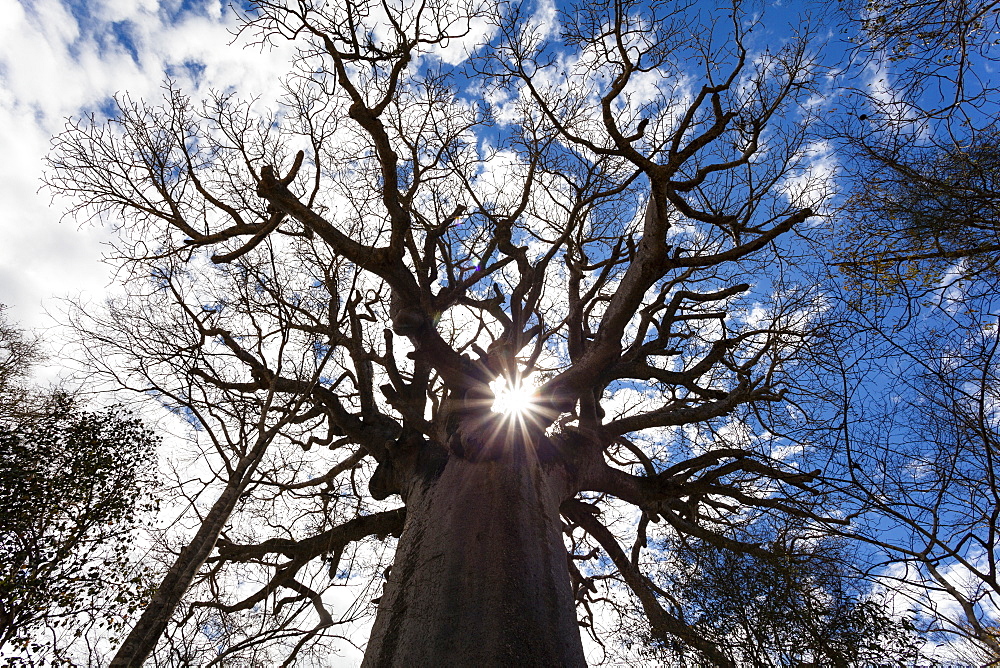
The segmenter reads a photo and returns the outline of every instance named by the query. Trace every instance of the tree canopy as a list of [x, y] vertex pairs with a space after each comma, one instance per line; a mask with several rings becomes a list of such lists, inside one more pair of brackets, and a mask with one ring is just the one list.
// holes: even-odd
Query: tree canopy
[[56, 665], [71, 658], [73, 639], [86, 635], [113, 637], [147, 598], [145, 573], [132, 549], [137, 524], [155, 509], [150, 489], [155, 479], [155, 449], [159, 440], [139, 421], [120, 407], [96, 412], [85, 411], [67, 394], [42, 392], [25, 384], [31, 362], [37, 361], [38, 348], [25, 333], [5, 320], [0, 321], [0, 348], [7, 351], [0, 380], [0, 509], [0, 659], [7, 665]]

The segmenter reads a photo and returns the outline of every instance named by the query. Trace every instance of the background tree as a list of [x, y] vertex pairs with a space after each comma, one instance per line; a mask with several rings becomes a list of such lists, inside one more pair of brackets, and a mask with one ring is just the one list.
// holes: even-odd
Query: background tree
[[[188, 546], [178, 552], [156, 597], [119, 652], [114, 665], [140, 665], [167, 629], [161, 651], [199, 652], [185, 637], [185, 622], [197, 618], [216, 656], [246, 659], [272, 650], [290, 663], [330, 629], [357, 613], [330, 614], [321, 589], [353, 574], [341, 564], [358, 542], [402, 529], [365, 656], [365, 665], [584, 665], [576, 605], [590, 605], [590, 561], [613, 565], [659, 636], [674, 636], [723, 666], [731, 663], [720, 648], [672, 613], [638, 555], [658, 559], [649, 540], [685, 534], [723, 549], [765, 557], [763, 546], [741, 540], [735, 528], [776, 513], [820, 520], [814, 478], [782, 450], [788, 440], [767, 430], [767, 404], [778, 404], [819, 305], [815, 293], [782, 274], [794, 251], [784, 238], [812, 217], [825, 192], [808, 171], [809, 98], [819, 65], [807, 48], [808, 29], [772, 50], [754, 43], [755, 22], [736, 4], [704, 10], [654, 3], [580, 4], [554, 16], [542, 5], [313, 3], [250, 3], [244, 31], [263, 42], [292, 38], [301, 48], [277, 112], [226, 94], [196, 105], [169, 85], [162, 106], [120, 98], [115, 119], [74, 121], [55, 141], [48, 184], [76, 199], [75, 213], [113, 221], [120, 231], [119, 258], [129, 273], [129, 294], [103, 314], [81, 310], [75, 317], [94, 382], [104, 379], [150, 395], [190, 421], [211, 480], [195, 488], [220, 495]], [[313, 628], [289, 627], [289, 611], [313, 611]], [[262, 585], [249, 595], [231, 584], [255, 579]], [[246, 621], [266, 607], [266, 628]]]
[[[964, 644], [996, 657], [997, 587], [994, 575], [997, 565], [997, 464], [996, 384], [997, 362], [996, 311], [990, 295], [974, 298], [958, 293], [941, 308], [927, 309], [914, 318], [904, 309], [848, 313], [848, 338], [835, 347], [838, 355], [828, 357], [830, 393], [841, 397], [836, 447], [845, 454], [842, 472], [844, 488], [857, 502], [844, 505], [856, 511], [856, 531], [879, 549], [870, 556], [868, 571], [882, 580], [904, 606], [915, 609], [918, 628], [935, 642], [961, 649]], [[828, 475], [833, 479], [836, 467], [827, 468]]]
[[27, 383], [31, 367], [41, 359], [40, 345], [35, 339], [8, 321], [4, 312], [8, 308], [0, 303], [0, 418], [8, 420], [24, 413], [29, 407]]
[[950, 147], [923, 146], [897, 156], [892, 162], [869, 173], [863, 185], [851, 196], [842, 214], [850, 221], [838, 254], [842, 259], [837, 263], [859, 290], [871, 290], [878, 294], [899, 293], [918, 297], [957, 277], [995, 279], [997, 262], [1000, 255], [1000, 178], [1000, 148], [991, 134], [982, 134], [972, 144], [957, 144]]
[[[180, 665], [226, 659], [231, 652], [269, 665], [306, 658], [301, 644], [339, 635], [352, 616], [335, 621], [321, 604], [321, 593], [338, 584], [318, 562], [311, 574], [303, 566], [374, 534], [399, 533], [403, 517], [399, 511], [382, 512], [357, 487], [356, 476], [363, 457], [346, 446], [351, 442], [330, 432], [306, 392], [270, 389], [254, 393], [255, 385], [230, 381], [239, 370], [240, 358], [226, 354], [231, 343], [253, 341], [251, 350], [275, 370], [298, 374], [307, 389], [330, 380], [332, 354], [288, 327], [289, 307], [282, 291], [308, 290], [314, 280], [290, 275], [272, 261], [249, 258], [198, 274], [177, 263], [163, 263], [153, 289], [112, 301], [104, 313], [82, 309], [73, 316], [86, 341], [80, 353], [92, 371], [85, 377], [91, 388], [108, 379], [144, 396], [152, 396], [189, 426], [174, 435], [163, 496], [179, 519], [157, 546], [155, 557], [163, 571], [157, 589], [111, 665], [136, 665], [128, 654], [134, 647], [154, 645], [176, 615], [159, 660]], [[263, 559], [234, 557], [237, 564], [220, 573], [226, 563], [211, 554], [233, 541], [264, 541]], [[311, 537], [306, 558], [280, 565], [282, 548], [304, 534]], [[260, 579], [260, 591], [231, 603], [219, 592], [242, 591]], [[273, 595], [274, 603], [262, 620], [244, 618]], [[225, 327], [207, 327], [204, 319], [225, 309]], [[199, 597], [179, 608], [183, 596], [192, 586]], [[315, 445], [333, 446], [316, 457]], [[339, 570], [335, 561], [327, 563], [333, 575]], [[290, 598], [277, 596], [283, 591], [295, 592]], [[324, 575], [319, 584], [312, 583], [318, 572]], [[239, 563], [261, 564], [257, 570]], [[260, 574], [273, 566], [278, 573]]]
[[880, 573], [918, 609], [921, 629], [937, 633], [935, 640], [967, 639], [987, 656], [996, 657], [995, 617], [996, 507], [992, 497], [996, 437], [994, 384], [997, 276], [997, 190], [996, 91], [990, 72], [996, 56], [997, 5], [991, 2], [871, 2], [850, 18], [861, 21], [858, 54], [869, 58], [867, 79], [846, 100], [854, 115], [841, 128], [851, 190], [841, 216], [835, 264], [848, 278], [843, 325], [832, 337], [830, 393], [842, 406], [837, 447], [849, 454], [844, 483], [871, 512], [858, 518], [882, 552], [871, 572]]
[[957, 3], [950, 0], [886, 2], [875, 0], [865, 3], [844, 3], [858, 44], [854, 53], [868, 69], [852, 73], [851, 92], [843, 100], [851, 111], [839, 128], [853, 191], [844, 210], [846, 220], [837, 264], [865, 288], [921, 294], [948, 275], [973, 275], [982, 271], [992, 272], [997, 252], [997, 113], [995, 84], [990, 73], [997, 58], [996, 41], [1000, 5], [990, 0]]
[[904, 0], [897, 2], [882, 0], [852, 0], [841, 5], [860, 30], [850, 30], [860, 53], [900, 65], [892, 74], [895, 88], [918, 96], [935, 88], [939, 96], [935, 105], [921, 107], [937, 116], [942, 117], [972, 103], [984, 103], [991, 90], [991, 79], [983, 75], [982, 66], [995, 57], [995, 34], [1000, 24], [1000, 4], [993, 0]]
[[[0, 329], [0, 348], [5, 352], [0, 388], [3, 411], [0, 415], [0, 566], [0, 659], [6, 657], [5, 665], [60, 664], [88, 651], [74, 644], [80, 637], [114, 636], [145, 601], [147, 594], [142, 571], [130, 550], [137, 525], [153, 508], [149, 491], [154, 479], [156, 437], [130, 414], [118, 408], [97, 412], [84, 411], [65, 393], [44, 394], [25, 385], [30, 363], [38, 358], [38, 347], [21, 331], [4, 320]], [[92, 647], [90, 661], [101, 648]]]
[[[870, 595], [868, 581], [852, 572], [856, 560], [846, 553], [844, 541], [798, 537], [809, 546], [795, 545], [796, 538], [787, 534], [767, 544], [771, 556], [765, 557], [723, 550], [696, 542], [676, 547], [674, 563], [669, 563], [670, 592], [675, 596], [690, 624], [704, 637], [713, 640], [736, 666], [779, 666], [802, 665], [827, 666], [910, 665], [919, 658], [921, 642], [908, 618], [894, 618], [884, 602]], [[652, 638], [650, 657], [702, 661], [707, 659], [670, 638]]]

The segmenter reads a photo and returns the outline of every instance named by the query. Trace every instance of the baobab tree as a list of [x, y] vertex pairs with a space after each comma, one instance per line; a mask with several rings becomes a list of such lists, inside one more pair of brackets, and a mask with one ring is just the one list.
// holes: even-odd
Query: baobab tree
[[[751, 527], [776, 514], [818, 521], [816, 473], [799, 470], [787, 442], [768, 430], [768, 414], [786, 412], [784, 387], [821, 301], [787, 276], [792, 231], [804, 229], [827, 194], [812, 169], [809, 134], [818, 64], [807, 46], [808, 30], [768, 47], [739, 3], [701, 11], [665, 3], [582, 3], [557, 14], [540, 4], [345, 2], [250, 2], [242, 31], [263, 44], [292, 39], [300, 49], [275, 112], [226, 93], [196, 105], [170, 83], [162, 105], [120, 98], [114, 119], [73, 121], [55, 141], [47, 184], [76, 200], [75, 214], [111, 220], [119, 231], [118, 253], [132, 287], [112, 311], [76, 316], [93, 369], [126, 386], [155, 396], [208, 434], [225, 488], [193, 545], [182, 551], [149, 608], [119, 651], [114, 665], [141, 665], [175, 614], [175, 629], [199, 609], [230, 615], [266, 603], [277, 617], [299, 602], [315, 614], [310, 637], [335, 623], [323, 603], [322, 572], [334, 578], [350, 544], [372, 537], [399, 534], [363, 665], [585, 665], [581, 636], [599, 583], [613, 576], [630, 589], [656, 636], [678, 638], [724, 666], [728, 661], [712, 641], [699, 637], [645, 566], [664, 536], [688, 536], [726, 550], [767, 554]], [[270, 573], [251, 595], [224, 590], [225, 573], [236, 567]], [[253, 541], [239, 541], [240, 512], [258, 519]], [[208, 596], [181, 604], [187, 587], [209, 581]], [[274, 514], [312, 504], [287, 522]]]

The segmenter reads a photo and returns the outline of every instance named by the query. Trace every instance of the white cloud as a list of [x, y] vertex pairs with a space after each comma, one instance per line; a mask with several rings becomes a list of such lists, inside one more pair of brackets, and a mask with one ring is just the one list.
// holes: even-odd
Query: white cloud
[[42, 327], [51, 323], [45, 312], [54, 308], [53, 297], [80, 294], [99, 298], [112, 282], [108, 267], [101, 264], [102, 244], [111, 233], [96, 227], [59, 223], [66, 202], [51, 202], [48, 194], [38, 192], [50, 137], [60, 131], [66, 118], [106, 109], [112, 95], [127, 92], [131, 97], [158, 100], [166, 72], [176, 79], [184, 91], [199, 99], [210, 89], [235, 89], [242, 95], [259, 95], [269, 101], [280, 95], [279, 79], [286, 71], [290, 50], [264, 50], [231, 44], [235, 18], [223, 2], [206, 2], [189, 11], [172, 0], [105, 0], [69, 5], [58, 0], [0, 1], [0, 109], [0, 270], [0, 302], [11, 305], [11, 318], [25, 326]]
[[823, 213], [829, 209], [830, 194], [835, 190], [834, 182], [838, 166], [836, 155], [830, 142], [823, 140], [812, 142], [805, 146], [797, 157], [799, 162], [788, 178], [784, 179], [780, 187], [795, 208], [809, 207], [818, 212]]
[[537, 3], [531, 20], [526, 25], [526, 30], [530, 30], [534, 39], [550, 39], [556, 36], [559, 30], [559, 26], [558, 15], [556, 5], [553, 0], [542, 0]]

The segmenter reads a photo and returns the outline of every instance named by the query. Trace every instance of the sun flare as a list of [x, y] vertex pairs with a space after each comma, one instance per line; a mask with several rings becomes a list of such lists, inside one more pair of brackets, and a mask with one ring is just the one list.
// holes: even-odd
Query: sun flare
[[512, 384], [502, 377], [498, 377], [490, 386], [495, 396], [491, 411], [513, 416], [525, 414], [534, 402], [534, 388], [524, 382]]

